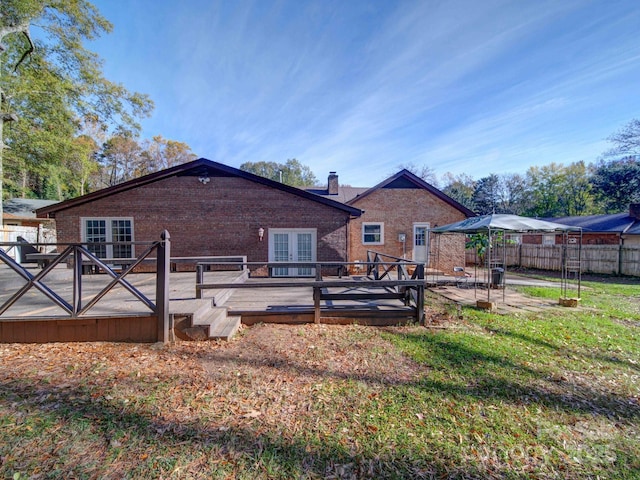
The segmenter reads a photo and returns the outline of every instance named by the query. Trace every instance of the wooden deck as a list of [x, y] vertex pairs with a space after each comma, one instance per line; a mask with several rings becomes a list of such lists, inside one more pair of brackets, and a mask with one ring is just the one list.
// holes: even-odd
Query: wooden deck
[[[203, 291], [203, 299], [210, 299], [213, 305], [227, 309], [229, 317], [240, 317], [243, 324], [250, 325], [261, 322], [294, 323], [314, 323], [314, 309], [313, 288], [309, 286], [290, 288], [250, 288], [256, 284], [303, 284], [314, 279], [303, 279], [249, 278], [244, 289], [218, 289]], [[405, 306], [401, 300], [382, 298], [378, 300], [321, 300], [321, 323], [355, 323], [373, 325], [395, 325], [415, 321], [415, 309]], [[67, 317], [66, 313], [35, 288], [32, 288], [0, 317], [4, 321], [19, 320], [40, 321]], [[91, 319], [103, 317], [122, 318], [141, 316], [149, 313], [149, 309], [124, 288], [117, 286], [102, 299], [89, 311]], [[176, 308], [196, 299], [195, 287], [196, 281], [196, 272], [170, 272], [170, 312], [177, 315], [184, 312], [177, 312]], [[44, 278], [43, 282], [62, 297], [71, 302], [73, 270], [61, 265], [56, 267]], [[27, 282], [5, 265], [0, 265], [0, 306]], [[86, 303], [112, 280], [105, 274], [83, 274], [82, 287], [82, 300]], [[148, 273], [131, 273], [125, 278], [150, 300], [155, 302], [155, 275]], [[243, 272], [236, 271], [205, 272], [206, 280], [214, 283], [233, 284]], [[338, 287], [323, 289], [324, 294], [348, 294], [371, 293], [371, 289], [360, 287]], [[363, 279], [358, 276], [334, 278], [341, 282]], [[40, 269], [31, 265], [29, 269], [35, 276]], [[324, 279], [331, 281], [334, 277], [328, 277]], [[381, 293], [385, 292], [381, 288], [376, 290]]]
[[[267, 323], [311, 323], [315, 322], [314, 313], [313, 288], [305, 285], [313, 280], [307, 279], [289, 278], [285, 279], [267, 278], [249, 278], [241, 288], [237, 288], [222, 305], [228, 308], [230, 314], [241, 316], [243, 324], [250, 325], [262, 322]], [[320, 323], [343, 324], [356, 323], [370, 325], [395, 325], [415, 321], [415, 309], [405, 306], [401, 300], [380, 298], [375, 300], [355, 299], [343, 300], [329, 299], [320, 301], [321, 316]], [[372, 281], [372, 288], [342, 286], [323, 289], [324, 294], [347, 295], [369, 294], [375, 291], [382, 297], [386, 293], [382, 287], [374, 288]], [[352, 277], [324, 277], [325, 281], [345, 282], [363, 280], [359, 275]], [[271, 288], [264, 286], [269, 284], [280, 285], [284, 283], [295, 285], [290, 288], [275, 286]], [[207, 297], [208, 293], [204, 291], [203, 298]], [[261, 288], [250, 288], [259, 284]]]

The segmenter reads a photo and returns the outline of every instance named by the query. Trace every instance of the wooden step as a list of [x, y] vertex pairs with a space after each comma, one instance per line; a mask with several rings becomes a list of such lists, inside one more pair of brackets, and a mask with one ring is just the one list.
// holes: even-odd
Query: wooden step
[[209, 331], [209, 339], [219, 339], [227, 341], [231, 339], [237, 332], [241, 324], [241, 316], [229, 316], [219, 320], [210, 326]]
[[[235, 290], [232, 288], [224, 288], [222, 289], [213, 289], [208, 291], [204, 290], [203, 295], [210, 296], [213, 298], [213, 306], [220, 306], [227, 302]], [[243, 270], [236, 278], [231, 281], [232, 285], [233, 284], [245, 283], [249, 276], [249, 270]]]
[[197, 299], [171, 300], [169, 303], [169, 314], [175, 316], [184, 316], [193, 317], [205, 314], [212, 308], [212, 300], [210, 297], [205, 299]]
[[192, 318], [192, 323], [195, 327], [196, 325], [203, 326], [209, 326], [214, 324], [219, 321], [224, 320], [227, 316], [227, 307], [210, 307], [204, 312], [200, 312], [200, 314]]

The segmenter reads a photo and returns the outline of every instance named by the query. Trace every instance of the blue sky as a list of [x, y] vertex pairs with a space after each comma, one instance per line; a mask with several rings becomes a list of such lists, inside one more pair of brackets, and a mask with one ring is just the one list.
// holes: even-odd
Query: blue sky
[[143, 136], [159, 135], [188, 143], [197, 155], [237, 167], [245, 161], [284, 161], [294, 157], [310, 167], [322, 183], [330, 171], [337, 171], [343, 184], [371, 186], [398, 170], [400, 164], [428, 165], [439, 175], [449, 172], [480, 178], [491, 173], [524, 173], [529, 166], [595, 160], [608, 146], [606, 138], [640, 113], [640, 4], [635, 0], [462, 0], [369, 1], [361, 0], [221, 0], [145, 1], [101, 0], [93, 2], [114, 25], [114, 32], [89, 46], [103, 57], [106, 77], [151, 96], [157, 106], [152, 117], [143, 121]]

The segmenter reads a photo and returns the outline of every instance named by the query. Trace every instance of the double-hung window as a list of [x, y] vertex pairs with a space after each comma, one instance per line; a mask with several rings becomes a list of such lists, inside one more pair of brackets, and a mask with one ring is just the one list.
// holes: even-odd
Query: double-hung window
[[[82, 218], [82, 241], [86, 245], [88, 250], [94, 254], [99, 258], [131, 258], [135, 255], [133, 246], [130, 242], [134, 242], [133, 229], [133, 218]], [[118, 244], [118, 242], [126, 242], [122, 244]]]
[[365, 245], [380, 245], [384, 244], [384, 223], [366, 222], [362, 224], [362, 243]]

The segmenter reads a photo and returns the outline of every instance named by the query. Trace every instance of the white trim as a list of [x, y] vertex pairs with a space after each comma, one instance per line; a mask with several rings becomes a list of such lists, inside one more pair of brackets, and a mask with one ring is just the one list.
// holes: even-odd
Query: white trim
[[544, 234], [546, 235], [542, 235], [542, 244], [545, 245], [555, 245], [556, 243], [556, 235], [554, 234]]
[[[412, 234], [412, 260], [416, 261], [420, 261], [428, 264], [429, 260], [430, 250], [430, 222], [413, 222]], [[426, 228], [424, 251], [424, 259], [417, 259], [416, 253], [417, 249], [416, 240], [416, 228]]]
[[[267, 236], [268, 240], [268, 262], [275, 262], [275, 253], [274, 249], [275, 245], [274, 238], [275, 234], [289, 234], [289, 254], [290, 258], [285, 261], [294, 262], [298, 261], [298, 255], [296, 239], [298, 234], [311, 234], [311, 258], [310, 262], [317, 262], [317, 228], [269, 228]], [[279, 269], [281, 274], [273, 276], [315, 276], [315, 269], [297, 268], [284, 268]]]
[[[361, 240], [363, 245], [384, 245], [384, 222], [362, 222], [361, 233]], [[365, 226], [370, 226], [372, 225], [380, 227], [380, 241], [376, 242], [369, 242], [365, 241]], [[367, 235], [372, 235], [371, 233], [367, 233]]]
[[[82, 243], [86, 243], [87, 236], [86, 225], [87, 221], [105, 221], [105, 230], [106, 242], [113, 242], [112, 221], [116, 220], [119, 221], [123, 220], [130, 222], [131, 228], [131, 242], [135, 241], [134, 217], [80, 217], [80, 226]], [[113, 245], [106, 245], [106, 258], [113, 258]], [[135, 257], [135, 245], [131, 244], [131, 257]]]

